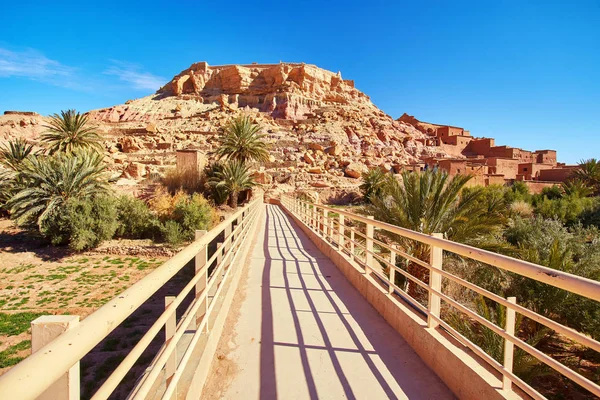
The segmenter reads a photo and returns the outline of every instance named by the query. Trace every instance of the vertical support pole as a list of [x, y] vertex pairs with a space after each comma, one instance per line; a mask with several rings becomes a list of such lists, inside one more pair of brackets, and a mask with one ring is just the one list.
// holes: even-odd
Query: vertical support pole
[[[390, 294], [391, 295], [394, 291], [395, 279], [396, 271], [394, 268], [390, 267], [389, 279], [390, 283], [388, 286], [388, 294]], [[390, 258], [390, 264], [394, 266], [396, 265], [396, 254], [394, 250], [397, 246], [393, 244], [389, 247], [391, 247]]]
[[[429, 282], [430, 288], [441, 292], [441, 283], [442, 277], [436, 270], [442, 270], [443, 249], [435, 246], [431, 246], [430, 251], [430, 266], [432, 267], [430, 271]], [[428, 318], [428, 328], [435, 328], [440, 324], [430, 316], [432, 315], [440, 318], [441, 302], [441, 298], [436, 294], [430, 291], [429, 293], [428, 310], [429, 313]], [[433, 233], [432, 236], [438, 238], [443, 238], [443, 234], [439, 233]]]
[[[508, 340], [504, 339], [504, 369], [508, 372], [512, 372], [513, 368], [514, 352], [514, 343]], [[514, 336], [515, 332], [516, 318], [516, 312], [514, 309], [507, 307], [506, 312], [506, 327], [505, 329], [507, 334]], [[510, 391], [512, 387], [512, 381], [508, 377], [504, 375], [503, 378], [503, 390]], [[516, 297], [508, 297], [507, 300], [509, 303], [516, 304]]]
[[337, 241], [334, 241], [334, 237], [338, 234], [335, 233], [334, 217], [330, 217], [329, 222], [329, 230], [330, 240], [332, 244], [335, 243], [337, 243]]
[[225, 251], [229, 250], [231, 246], [231, 240], [228, 241], [228, 240], [231, 236], [232, 232], [232, 228], [231, 223], [228, 223], [224, 230], [224, 235]]
[[[165, 365], [166, 383], [168, 387], [176, 371], [177, 365], [177, 349], [176, 347], [169, 357]], [[172, 339], [175, 333], [176, 329], [176, 310], [173, 310], [173, 312], [170, 316], [166, 322], [165, 327], [165, 346], [167, 346]], [[175, 296], [165, 296], [165, 309], [168, 309], [175, 299]], [[175, 388], [174, 394], [173, 398], [177, 398], [177, 388]]]
[[355, 232], [353, 227], [350, 234], [350, 241], [351, 239], [350, 246], [350, 251], [351, 259], [354, 260], [355, 258]]
[[323, 207], [322, 218], [322, 226], [321, 224], [322, 229], [322, 233], [325, 240], [327, 240], [328, 233], [327, 232], [327, 217], [328, 213], [326, 209], [324, 208]]
[[316, 215], [316, 205], [313, 204], [312, 213], [312, 224], [311, 224], [313, 229], [318, 233]]
[[345, 219], [344, 215], [339, 215], [338, 221], [339, 227], [338, 225], [339, 235], [338, 246], [338, 250], [342, 252], [345, 250]]
[[[79, 322], [79, 316], [63, 315], [49, 315], [39, 317], [31, 322], [32, 336], [32, 354], [36, 352], [65, 332], [75, 327]], [[36, 399], [43, 400], [79, 400], [80, 396], [80, 364], [78, 362], [61, 377], [49, 387]]]
[[[202, 275], [195, 286], [195, 298], [199, 299], [200, 295], [206, 290], [208, 278], [208, 267], [206, 266], [207, 260], [207, 246], [205, 245], [197, 254], [195, 257], [195, 275], [201, 273]], [[202, 301], [196, 313], [195, 329], [197, 328], [207, 312], [207, 295]], [[208, 232], [205, 230], [196, 230], [195, 235], [196, 241]], [[208, 329], [208, 324], [206, 324], [204, 329]]]
[[[366, 248], [365, 265], [366, 263], [365, 272], [368, 275], [371, 271], [371, 266], [373, 262], [373, 254], [372, 256], [373, 249], [374, 225], [370, 224], [371, 223], [366, 223]], [[372, 220], [375, 218], [372, 216], [367, 216], [368, 219]]]

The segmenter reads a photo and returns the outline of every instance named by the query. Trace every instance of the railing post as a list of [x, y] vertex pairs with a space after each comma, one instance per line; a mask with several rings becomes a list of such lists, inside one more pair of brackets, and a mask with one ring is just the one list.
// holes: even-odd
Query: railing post
[[[395, 278], [396, 272], [395, 268], [391, 267], [390, 266], [389, 280], [390, 284], [388, 286], [388, 294], [391, 294], [390, 295], [394, 292]], [[393, 266], [397, 265], [396, 264], [396, 254], [394, 250], [396, 247], [396, 245], [391, 245], [390, 260], [390, 264]]]
[[322, 218], [322, 222], [321, 226], [323, 237], [326, 241], [327, 239], [328, 234], [327, 231], [328, 231], [327, 226], [327, 221], [328, 211], [324, 208], [323, 207]]
[[[195, 298], [198, 299], [202, 293], [206, 290], [208, 278], [208, 268], [204, 268], [207, 262], [207, 246], [204, 246], [197, 254], [195, 257], [195, 274], [202, 273], [201, 277], [195, 286]], [[199, 326], [207, 311], [207, 297], [206, 295], [197, 311], [195, 329]], [[196, 241], [208, 232], [205, 230], [196, 230], [195, 235]], [[206, 324], [204, 329], [208, 330], [208, 324]], [[205, 271], [202, 271], [203, 267]]]
[[355, 258], [355, 253], [354, 255], [355, 249], [355, 233], [354, 229], [356, 229], [353, 227], [350, 233], [350, 251], [351, 259], [354, 260]]
[[317, 213], [315, 204], [313, 204], [312, 207], [312, 224], [311, 224], [313, 229], [318, 233], [317, 224], [316, 213]]
[[[166, 383], [168, 387], [176, 371], [177, 367], [177, 348], [175, 348], [169, 357], [165, 365]], [[165, 325], [165, 346], [167, 346], [175, 334], [176, 330], [176, 310], [173, 310], [173, 312], [169, 317]], [[176, 297], [174, 296], [165, 296], [165, 310], [175, 301]], [[173, 399], [177, 397], [177, 388], [175, 388]]]
[[343, 252], [345, 248], [345, 220], [344, 215], [339, 215], [338, 222], [338, 229], [339, 233], [338, 240], [338, 249]]
[[227, 240], [230, 238], [232, 232], [232, 228], [231, 223], [228, 223], [224, 230], [224, 235], [225, 251], [227, 251], [230, 249], [232, 242], [231, 240]]
[[[514, 343], [508, 340], [504, 339], [504, 369], [508, 372], [512, 372], [513, 368], [514, 352]], [[515, 335], [516, 315], [516, 311], [508, 306], [506, 309], [506, 325], [505, 329], [507, 334], [513, 336]], [[512, 387], [512, 381], [505, 375], [503, 375], [503, 390], [510, 391]], [[508, 297], [507, 300], [509, 303], [516, 304], [516, 297]]]
[[330, 240], [332, 244], [335, 243], [334, 238], [336, 236], [334, 223], [334, 219], [335, 218], [331, 217], [329, 219], [329, 230]]
[[[436, 270], [442, 270], [443, 249], [435, 246], [430, 246], [430, 263], [431, 268], [429, 276], [429, 285], [431, 289], [441, 292], [441, 282], [442, 276]], [[429, 290], [428, 313], [429, 311], [428, 320], [428, 328], [435, 328], [440, 324], [431, 316], [440, 317], [441, 303], [441, 298], [436, 294]], [[430, 236], [437, 238], [443, 238], [443, 234], [439, 233], [434, 233]]]
[[[48, 315], [39, 317], [31, 322], [32, 336], [32, 354], [36, 352], [59, 336], [64, 332], [74, 328], [79, 322], [79, 316], [63, 315]], [[45, 390], [43, 394], [36, 398], [39, 400], [80, 400], [80, 365], [78, 361], [61, 377]]]
[[[374, 225], [370, 224], [371, 223], [366, 223], [366, 250], [365, 265], [366, 263], [365, 272], [368, 275], [371, 271], [371, 266], [373, 262], [373, 254], [372, 254], [374, 246], [373, 245], [374, 229]], [[372, 216], [367, 216], [368, 219], [372, 220], [375, 218]]]

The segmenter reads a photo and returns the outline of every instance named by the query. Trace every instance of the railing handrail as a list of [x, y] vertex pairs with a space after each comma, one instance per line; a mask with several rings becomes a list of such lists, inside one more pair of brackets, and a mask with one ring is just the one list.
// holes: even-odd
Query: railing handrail
[[[508, 390], [513, 382], [535, 399], [544, 399], [539, 393], [511, 371], [515, 345], [594, 394], [600, 396], [600, 385], [566, 366], [532, 346], [515, 335], [514, 328], [501, 327], [479, 315], [442, 291], [441, 278], [445, 278], [505, 306], [507, 315], [519, 313], [600, 353], [600, 343], [591, 337], [535, 312], [516, 303], [516, 298], [504, 298], [442, 269], [443, 250], [533, 279], [600, 302], [600, 282], [596, 281], [448, 240], [442, 238], [440, 234], [429, 235], [413, 231], [357, 214], [320, 204], [315, 204], [283, 194], [281, 203], [291, 213], [297, 216], [308, 228], [313, 230], [340, 253], [347, 255], [363, 267], [367, 275], [371, 273], [387, 285], [389, 294], [400, 293], [407, 302], [425, 313], [429, 329], [440, 325], [503, 375], [503, 388]], [[486, 327], [505, 340], [505, 366], [497, 361], [441, 318], [440, 300]], [[430, 246], [430, 262], [418, 260], [393, 245], [385, 244], [374, 237], [374, 227]], [[428, 307], [424, 306], [404, 290], [396, 285], [394, 277], [397, 272], [429, 293]], [[428, 284], [395, 265], [396, 256], [400, 256], [427, 269], [430, 277]], [[379, 247], [390, 251], [389, 261], [372, 247], [376, 242]], [[348, 220], [365, 224], [364, 232], [360, 232], [357, 228], [345, 225]], [[389, 268], [389, 275], [373, 268], [372, 261], [376, 261], [383, 267]], [[361, 257], [353, 252], [356, 247], [361, 248]], [[361, 241], [355, 241], [355, 232], [361, 237]], [[338, 218], [330, 216], [330, 212], [337, 214]], [[345, 235], [350, 232], [350, 239]]]
[[600, 282], [565, 272], [553, 269], [508, 256], [477, 248], [464, 244], [418, 232], [342, 210], [324, 205], [318, 205], [298, 199], [298, 202], [313, 206], [348, 217], [361, 222], [371, 224], [376, 228], [383, 229], [395, 234], [433, 246], [438, 247], [444, 250], [512, 272], [586, 297], [600, 302]]
[[0, 378], [0, 399], [16, 398], [21, 399], [34, 399], [40, 395], [67, 371], [117, 327], [165, 284], [204, 248], [208, 245], [230, 225], [263, 199], [258, 198], [237, 211], [201, 237], [193, 242], [153, 271], [84, 319], [78, 325], [64, 333], [44, 347], [15, 366]]

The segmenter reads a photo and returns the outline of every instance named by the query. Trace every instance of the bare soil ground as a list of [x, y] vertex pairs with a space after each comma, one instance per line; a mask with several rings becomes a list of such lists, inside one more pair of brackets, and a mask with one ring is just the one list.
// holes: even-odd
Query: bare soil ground
[[30, 354], [30, 322], [42, 314], [66, 314], [79, 315], [82, 319], [153, 270], [168, 258], [172, 250], [143, 241], [114, 241], [107, 243], [97, 251], [80, 253], [72, 253], [66, 248], [50, 246], [40, 238], [12, 226], [10, 221], [0, 219], [0, 375], [23, 358]]

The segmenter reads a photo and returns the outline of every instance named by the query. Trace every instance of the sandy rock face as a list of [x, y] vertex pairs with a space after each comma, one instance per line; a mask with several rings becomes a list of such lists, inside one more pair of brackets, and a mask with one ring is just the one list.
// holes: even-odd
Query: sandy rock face
[[[439, 148], [424, 146], [428, 134], [414, 127], [406, 118], [396, 121], [377, 108], [366, 95], [354, 87], [354, 82], [342, 79], [341, 75], [312, 65], [292, 63], [212, 66], [200, 61], [177, 75], [155, 94], [107, 108], [89, 111], [87, 115], [103, 138], [110, 170], [113, 175], [143, 184], [146, 179], [154, 179], [175, 168], [178, 150], [200, 152], [208, 163], [214, 161], [220, 138], [229, 122], [238, 115], [246, 115], [259, 125], [269, 145], [270, 159], [261, 165], [253, 165], [255, 180], [276, 192], [300, 190], [353, 192], [360, 183], [361, 174], [372, 168], [400, 170], [403, 166], [440, 152]], [[39, 136], [47, 119], [36, 115], [15, 114], [0, 116], [0, 138], [24, 137], [33, 143], [39, 143]]]

